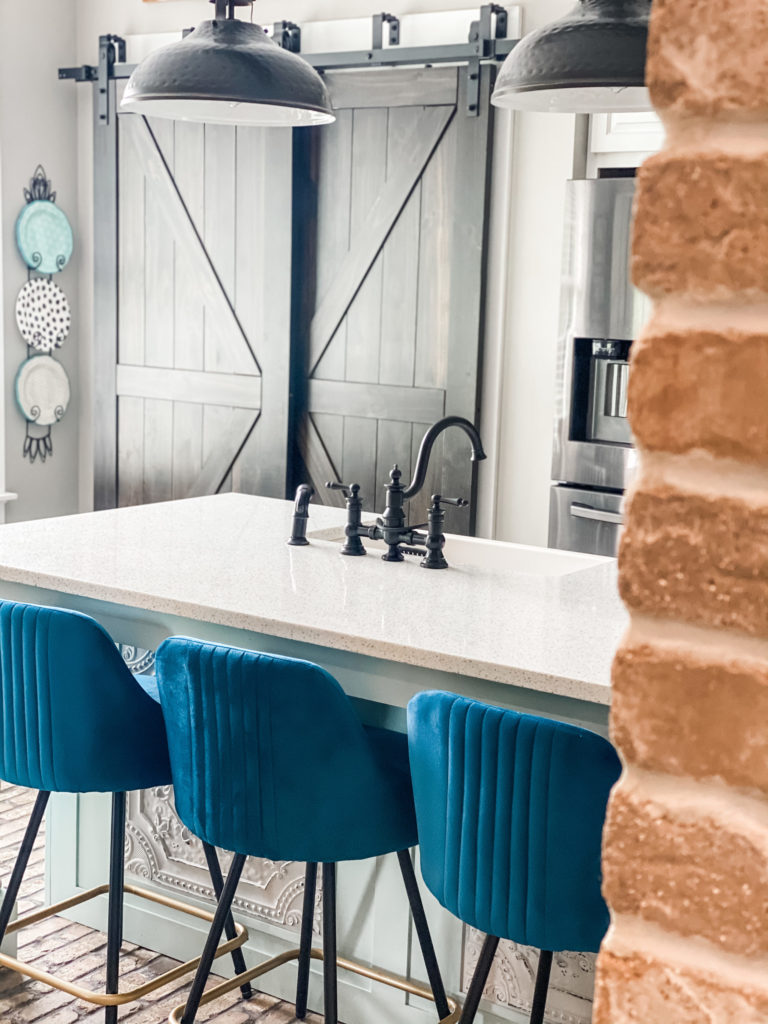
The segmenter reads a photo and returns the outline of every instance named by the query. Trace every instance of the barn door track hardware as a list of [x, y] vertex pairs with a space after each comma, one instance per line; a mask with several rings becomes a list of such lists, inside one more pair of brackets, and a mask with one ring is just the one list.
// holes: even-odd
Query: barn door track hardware
[[[393, 14], [383, 12], [372, 16], [371, 47], [363, 50], [320, 53], [302, 53], [302, 31], [299, 25], [288, 20], [274, 23], [272, 34], [273, 41], [292, 53], [301, 53], [303, 59], [319, 72], [346, 69], [422, 66], [445, 64], [463, 65], [467, 76], [466, 115], [478, 116], [480, 99], [480, 64], [501, 64], [521, 40], [508, 38], [509, 20], [507, 9], [494, 2], [479, 7], [479, 17], [471, 23], [468, 40], [464, 43], [403, 46], [400, 19]], [[98, 124], [107, 126], [114, 121], [114, 89], [110, 90], [110, 81], [129, 79], [137, 65], [126, 63], [125, 42], [119, 36], [107, 35], [99, 37], [99, 66], [64, 67], [59, 70], [59, 79], [93, 83], [97, 88]]]

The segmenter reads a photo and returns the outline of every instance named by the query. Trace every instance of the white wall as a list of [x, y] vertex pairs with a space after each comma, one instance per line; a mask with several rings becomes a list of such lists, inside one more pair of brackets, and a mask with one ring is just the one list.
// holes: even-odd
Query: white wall
[[[502, 387], [496, 529], [498, 539], [542, 545], [547, 543], [555, 385], [555, 360], [558, 329], [565, 186], [573, 167], [575, 116], [559, 114], [520, 112], [515, 114], [513, 141], [515, 158], [511, 186], [510, 244], [507, 277], [504, 359]], [[569, 0], [534, 0], [525, 4], [524, 31], [529, 32], [564, 14], [572, 5]]]
[[0, 225], [2, 232], [2, 259], [0, 263], [0, 331], [5, 379], [0, 414], [4, 416], [7, 489], [18, 492], [19, 500], [6, 506], [8, 521], [75, 512], [78, 504], [78, 358], [83, 335], [78, 299], [79, 236], [72, 262], [56, 279], [69, 298], [73, 315], [73, 330], [58, 355], [73, 384], [73, 401], [63, 421], [52, 429], [54, 453], [43, 465], [38, 459], [33, 466], [21, 456], [26, 424], [13, 399], [13, 383], [18, 366], [26, 356], [26, 347], [16, 328], [14, 310], [16, 295], [27, 278], [27, 270], [16, 250], [13, 225], [24, 203], [23, 190], [39, 162], [43, 164], [58, 194], [57, 201], [76, 227], [78, 222], [77, 197], [78, 158], [75, 132], [76, 110], [74, 93], [61, 87], [56, 76], [59, 65], [71, 63], [76, 49], [76, 0], [35, 0], [34, 4], [0, 0]]
[[[142, 0], [77, 0], [79, 12], [79, 40], [83, 48], [82, 59], [94, 59], [93, 36], [102, 33], [134, 34], [173, 31], [185, 26], [192, 26], [209, 17], [211, 8], [205, 0], [172, 0], [168, 2], [147, 3]], [[278, 20], [288, 19], [298, 23], [343, 18], [358, 18], [389, 10], [399, 15], [405, 14], [465, 8], [472, 5], [465, 0], [398, 0], [388, 5], [378, 0], [259, 0], [254, 5], [254, 18], [261, 24], [268, 25]], [[529, 0], [529, 6], [544, 5], [545, 0]], [[247, 17], [247, 12], [240, 11], [240, 16]]]
[[526, 114], [519, 117], [516, 133], [516, 160], [507, 298], [506, 337], [501, 409], [496, 532], [497, 538], [538, 545], [547, 544], [555, 387], [565, 180], [570, 177], [573, 157], [573, 117], [551, 114]]
[[[515, 123], [499, 136], [513, 139], [514, 158], [497, 185], [493, 208], [505, 223], [497, 228], [494, 246], [501, 268], [496, 278], [494, 313], [503, 335], [503, 350], [497, 359], [490, 358], [485, 391], [501, 394], [499, 422], [485, 416], [488, 431], [498, 429], [497, 459], [482, 467], [483, 530], [502, 539], [546, 545], [547, 528], [564, 189], [572, 168], [574, 117], [527, 113], [515, 115]], [[98, 34], [110, 32], [122, 35], [173, 31], [211, 16], [204, 0], [147, 3], [142, 0], [77, 0], [77, 63], [95, 62]], [[383, 10], [381, 0], [258, 0], [254, 16], [264, 25], [283, 18], [299, 22], [369, 15]], [[90, 145], [91, 123], [89, 90], [78, 86], [79, 104], [81, 238], [90, 231]], [[84, 347], [80, 491], [81, 507], [89, 506], [92, 484], [90, 469], [91, 438], [88, 393], [89, 364]], [[544, 24], [572, 7], [571, 0], [522, 0], [525, 32]], [[468, 0], [399, 0], [388, 8], [399, 14], [466, 8]], [[81, 282], [82, 309], [90, 309], [90, 270], [84, 270]]]

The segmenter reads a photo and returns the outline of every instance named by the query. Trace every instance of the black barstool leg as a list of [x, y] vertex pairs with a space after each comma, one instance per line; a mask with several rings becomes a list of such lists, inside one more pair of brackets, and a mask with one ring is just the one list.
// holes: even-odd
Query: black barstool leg
[[409, 850], [400, 850], [397, 855], [416, 931], [438, 1014], [439, 1021], [450, 1015], [450, 1011], [425, 912]]
[[[223, 877], [217, 853], [214, 847], [210, 844], [203, 842], [203, 848], [217, 901], [221, 899], [224, 883]], [[242, 950], [238, 946], [231, 955], [236, 976], [242, 974], [247, 970]], [[228, 940], [234, 939], [237, 933], [233, 915], [229, 912], [225, 924], [225, 935]], [[251, 999], [253, 995], [253, 990], [250, 982], [246, 982], [240, 989], [243, 998], [247, 1000]]]
[[[112, 804], [112, 814], [108, 916], [107, 939], [106, 994], [118, 993], [119, 988], [119, 974], [120, 952], [123, 935], [124, 864], [125, 846], [126, 799], [126, 793], [113, 793]], [[116, 1024], [118, 1016], [118, 1006], [107, 1006], [105, 1010], [105, 1024]]]
[[534, 991], [530, 1020], [530, 1024], [543, 1024], [553, 956], [552, 951], [541, 950]]
[[323, 954], [324, 976], [324, 1024], [338, 1024], [337, 978], [336, 903], [336, 865], [332, 863], [322, 863], [323, 898]]
[[298, 964], [298, 974], [296, 998], [296, 1018], [302, 1021], [305, 1017], [307, 1010], [309, 979], [311, 959], [310, 954], [312, 943], [315, 898], [316, 894], [317, 870], [317, 863], [307, 862], [306, 868], [300, 940], [300, 954]]
[[487, 935], [483, 945], [463, 1008], [459, 1024], [472, 1024], [477, 1013], [478, 1008], [499, 943], [499, 937]]
[[6, 889], [0, 910], [0, 943], [4, 939], [13, 911], [21, 884], [40, 828], [50, 795], [50, 791], [39, 791]]
[[182, 1018], [182, 1024], [193, 1024], [199, 1007], [201, 998], [215, 958], [215, 954], [224, 930], [226, 919], [229, 914], [246, 859], [246, 855], [236, 854], [233, 858], [205, 945], [198, 968], [189, 993]]

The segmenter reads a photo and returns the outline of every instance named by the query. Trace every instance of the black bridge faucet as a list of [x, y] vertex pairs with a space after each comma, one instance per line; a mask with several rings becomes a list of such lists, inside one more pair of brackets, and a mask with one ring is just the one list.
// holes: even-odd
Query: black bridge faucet
[[438, 494], [433, 495], [428, 511], [427, 534], [418, 532], [416, 528], [409, 528], [405, 522], [404, 502], [416, 496], [423, 489], [434, 443], [442, 432], [452, 426], [460, 427], [469, 438], [472, 445], [470, 461], [480, 461], [486, 458], [478, 431], [469, 420], [458, 416], [448, 416], [435, 423], [425, 434], [420, 446], [412, 481], [406, 489], [401, 485], [401, 470], [395, 465], [389, 475], [389, 481], [386, 486], [387, 498], [385, 511], [373, 526], [362, 526], [362, 503], [359, 484], [326, 483], [326, 487], [342, 490], [345, 495], [348, 516], [342, 555], [366, 555], [361, 539], [383, 540], [387, 548], [382, 560], [402, 562], [405, 554], [424, 555], [420, 566], [433, 569], [447, 568], [448, 564], [443, 554], [445, 511], [442, 506], [466, 507], [469, 503], [464, 498], [445, 498]]

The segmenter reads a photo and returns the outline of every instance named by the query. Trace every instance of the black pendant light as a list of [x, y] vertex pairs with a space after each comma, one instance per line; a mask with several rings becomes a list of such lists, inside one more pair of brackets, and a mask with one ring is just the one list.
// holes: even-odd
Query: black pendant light
[[585, 113], [618, 111], [645, 111], [651, 107], [645, 83], [645, 64], [651, 0], [581, 0], [566, 16], [524, 37], [508, 56], [499, 75], [492, 100], [496, 106], [515, 109]]
[[216, 5], [214, 20], [204, 22], [182, 40], [156, 50], [141, 62], [130, 77], [121, 104], [121, 110], [152, 116], [199, 122], [269, 126], [294, 126], [327, 124], [335, 119], [326, 87], [320, 75], [300, 56], [280, 47], [268, 37], [260, 26], [235, 18], [235, 7], [250, 6], [250, 0], [212, 0]]

